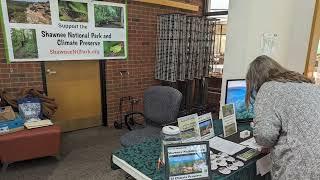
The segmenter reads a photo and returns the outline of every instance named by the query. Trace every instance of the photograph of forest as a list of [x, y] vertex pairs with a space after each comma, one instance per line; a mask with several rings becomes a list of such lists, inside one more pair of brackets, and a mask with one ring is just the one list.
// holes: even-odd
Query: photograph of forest
[[123, 12], [123, 8], [122, 7], [103, 5], [99, 5], [95, 4], [94, 7], [95, 26], [96, 27], [115, 28], [123, 28], [124, 26]]
[[87, 3], [77, 2], [60, 0], [58, 1], [59, 13], [59, 19], [62, 21], [81, 22], [88, 22], [88, 10]]
[[7, 5], [9, 21], [11, 23], [16, 23], [37, 24], [51, 24], [51, 16], [50, 5], [49, 0], [27, 0], [23, 1], [19, 0], [7, 0]]
[[123, 41], [105, 41], [103, 42], [104, 50], [104, 57], [116, 57], [120, 56], [121, 57], [125, 56], [125, 52], [124, 43]]
[[18, 29], [14, 28], [12, 29], [11, 30], [11, 35], [13, 50], [15, 60], [16, 59], [25, 59], [38, 58], [38, 50], [36, 37], [36, 33], [35, 29]]

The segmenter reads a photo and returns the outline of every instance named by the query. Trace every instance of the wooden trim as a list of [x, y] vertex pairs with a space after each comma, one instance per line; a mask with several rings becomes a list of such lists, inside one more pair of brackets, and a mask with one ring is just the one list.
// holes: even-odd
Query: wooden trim
[[170, 0], [134, 0], [132, 1], [147, 3], [160, 5], [167, 6], [175, 8], [184, 9], [184, 10], [197, 11], [195, 12], [199, 11], [199, 6], [194, 5], [180, 2], [178, 2]]
[[101, 106], [102, 118], [103, 126], [108, 126], [108, 118], [107, 101], [107, 96], [106, 79], [106, 60], [100, 60], [99, 63], [100, 80], [101, 98]]
[[316, 58], [317, 50], [319, 42], [320, 34], [320, 0], [316, 0], [315, 8], [314, 13], [312, 27], [310, 36], [309, 45], [306, 62], [304, 73], [307, 77], [312, 78], [313, 76], [314, 66]]
[[46, 95], [48, 95], [47, 84], [46, 73], [45, 62], [41, 61], [43, 62], [40, 62], [41, 68], [42, 79], [43, 85], [43, 90]]

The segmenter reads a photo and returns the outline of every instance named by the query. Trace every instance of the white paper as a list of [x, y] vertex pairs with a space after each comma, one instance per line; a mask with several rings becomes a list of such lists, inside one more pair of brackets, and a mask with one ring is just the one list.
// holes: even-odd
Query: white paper
[[257, 144], [254, 138], [255, 137], [253, 137], [249, 139], [240, 143], [240, 144], [252, 149], [254, 149], [260, 151], [261, 151], [261, 150], [263, 147]]
[[236, 143], [223, 139], [219, 137], [213, 137], [213, 138], [209, 140], [209, 144], [210, 148], [212, 148], [219, 151], [227, 153], [229, 155], [233, 155], [238, 152], [246, 148], [246, 147]]
[[222, 106], [222, 113], [223, 117], [222, 119], [223, 127], [224, 137], [227, 137], [236, 133], [237, 133], [237, 127], [235, 111], [234, 104], [227, 104]]
[[272, 167], [272, 163], [270, 153], [269, 154], [258, 160], [257, 161], [256, 163], [257, 175], [261, 174], [261, 176], [263, 176], [269, 172], [270, 172]]
[[272, 55], [274, 52], [278, 42], [278, 35], [273, 33], [263, 33], [261, 39], [261, 54], [265, 55], [272, 56]]

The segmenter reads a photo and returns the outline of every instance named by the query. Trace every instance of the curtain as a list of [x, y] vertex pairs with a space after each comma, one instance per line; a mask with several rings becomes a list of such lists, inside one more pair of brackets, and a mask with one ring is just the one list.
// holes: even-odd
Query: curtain
[[195, 78], [200, 79], [208, 76], [209, 70], [209, 62], [213, 59], [214, 36], [215, 22], [209, 20], [204, 17], [190, 16], [179, 14], [169, 14], [167, 15], [162, 15], [158, 16], [157, 27], [157, 51], [156, 55], [155, 78], [160, 80], [172, 82], [189, 80], [193, 80]]

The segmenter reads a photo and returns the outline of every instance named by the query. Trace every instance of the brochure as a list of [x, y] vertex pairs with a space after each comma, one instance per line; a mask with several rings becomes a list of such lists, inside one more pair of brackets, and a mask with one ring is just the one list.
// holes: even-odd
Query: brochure
[[182, 142], [188, 142], [197, 141], [201, 139], [199, 129], [199, 127], [197, 123], [198, 121], [198, 115], [196, 114], [192, 114], [190, 115], [178, 118], [178, 124], [181, 134]]
[[198, 123], [200, 134], [202, 140], [207, 140], [215, 136], [213, 124], [213, 121], [211, 113], [207, 113], [200, 116], [198, 116]]
[[227, 104], [222, 106], [222, 121], [223, 127], [224, 137], [227, 137], [236, 133], [237, 133], [237, 126], [235, 112], [234, 104]]

